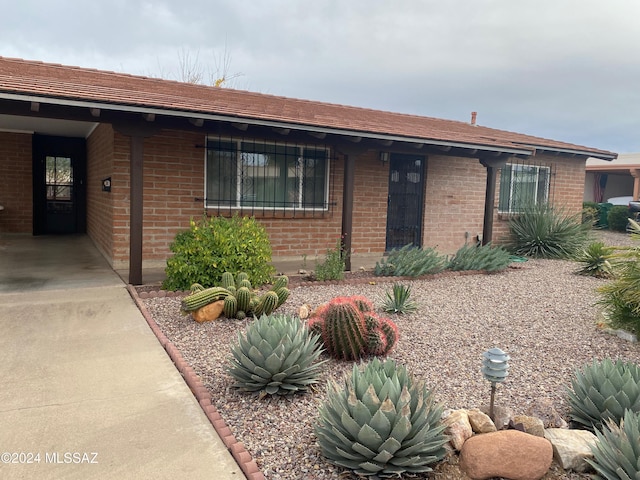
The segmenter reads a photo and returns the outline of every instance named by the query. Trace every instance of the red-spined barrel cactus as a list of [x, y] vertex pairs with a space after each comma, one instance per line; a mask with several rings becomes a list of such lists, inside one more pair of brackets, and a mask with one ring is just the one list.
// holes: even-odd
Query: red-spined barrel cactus
[[398, 338], [397, 326], [390, 319], [378, 317], [373, 311], [372, 303], [365, 297], [357, 296], [355, 297], [338, 297], [317, 309], [313, 317], [309, 319], [308, 325], [310, 330], [321, 335], [325, 348], [330, 355], [345, 360], [353, 360], [369, 355], [382, 356], [387, 355], [394, 346]]

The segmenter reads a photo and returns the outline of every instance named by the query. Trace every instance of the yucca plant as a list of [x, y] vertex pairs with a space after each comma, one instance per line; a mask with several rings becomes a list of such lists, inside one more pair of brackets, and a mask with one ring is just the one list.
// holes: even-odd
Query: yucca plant
[[386, 292], [386, 298], [383, 305], [383, 310], [388, 313], [400, 313], [398, 314], [412, 313], [416, 311], [418, 307], [416, 302], [411, 299], [411, 290], [410, 286], [399, 284], [394, 284], [392, 288], [392, 292]]
[[386, 259], [384, 258], [377, 262], [374, 271], [374, 275], [379, 276], [405, 276], [414, 277], [441, 272], [446, 268], [446, 256], [439, 254], [434, 248], [428, 248], [424, 249], [411, 245], [407, 245], [399, 249], [392, 249]]
[[576, 273], [583, 275], [601, 278], [610, 278], [613, 274], [612, 256], [615, 250], [613, 247], [605, 246], [604, 242], [595, 242], [590, 244], [576, 255], [575, 260], [582, 264], [581, 268]]
[[327, 399], [320, 409], [319, 420], [315, 432], [322, 452], [329, 462], [349, 469], [362, 476], [398, 477], [404, 473], [412, 474], [431, 471], [431, 465], [443, 459], [446, 453], [444, 446], [448, 439], [443, 433], [445, 427], [440, 422], [442, 406], [434, 402], [432, 393], [423, 382], [418, 382], [408, 372], [405, 366], [398, 366], [395, 361], [389, 359], [383, 362], [375, 358], [361, 369], [355, 364], [351, 375], [345, 377], [343, 388], [335, 382], [329, 383]]
[[509, 226], [513, 239], [511, 247], [513, 254], [537, 258], [559, 258], [564, 259], [572, 257], [590, 241], [590, 225], [582, 223], [580, 215], [573, 215], [566, 213], [563, 209], [555, 208], [546, 204], [539, 204], [527, 208], [510, 219]]
[[459, 249], [453, 257], [449, 260], [448, 269], [455, 271], [475, 270], [493, 272], [500, 271], [506, 269], [512, 261], [512, 257], [508, 251], [501, 247], [488, 244], [486, 245], [465, 245]]
[[611, 480], [623, 480], [640, 479], [640, 414], [627, 410], [619, 425], [611, 420], [606, 422], [601, 432], [596, 430], [598, 441], [591, 449], [593, 454], [593, 459], [585, 459], [597, 473], [596, 478]]
[[231, 347], [232, 356], [229, 360], [228, 372], [235, 380], [234, 387], [250, 392], [258, 392], [262, 395], [286, 395], [306, 391], [316, 382], [324, 361], [316, 362], [322, 351], [319, 337], [313, 333], [297, 318], [285, 315], [263, 315], [248, 326], [245, 336], [238, 332], [238, 342]]
[[636, 364], [618, 359], [614, 363], [611, 359], [607, 358], [601, 361], [594, 360], [592, 364], [584, 366], [582, 370], [576, 370], [572, 379], [572, 390], [567, 391], [570, 414], [573, 421], [590, 430], [599, 429], [606, 420], [611, 419], [619, 423], [627, 409], [633, 412], [640, 412], [640, 367]]

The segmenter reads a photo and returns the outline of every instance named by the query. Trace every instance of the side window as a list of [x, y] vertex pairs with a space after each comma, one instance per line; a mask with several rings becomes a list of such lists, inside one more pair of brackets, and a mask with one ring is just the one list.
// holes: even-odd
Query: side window
[[499, 207], [499, 212], [504, 213], [518, 213], [523, 211], [529, 207], [546, 203], [549, 198], [550, 174], [550, 168], [545, 166], [507, 164], [501, 171], [500, 184]]

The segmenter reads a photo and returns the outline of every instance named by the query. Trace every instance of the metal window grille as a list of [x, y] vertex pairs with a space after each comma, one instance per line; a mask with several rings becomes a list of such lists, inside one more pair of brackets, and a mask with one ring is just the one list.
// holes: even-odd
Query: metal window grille
[[237, 211], [242, 214], [266, 216], [323, 217], [333, 212], [333, 163], [332, 150], [325, 144], [305, 144], [277, 142], [248, 138], [209, 137], [206, 146], [206, 167], [205, 206], [220, 213]]
[[549, 203], [553, 203], [553, 198], [556, 172], [555, 165], [542, 163], [535, 164], [528, 160], [520, 162], [511, 162], [501, 169], [500, 179], [499, 206], [499, 213], [519, 213], [533, 206]]

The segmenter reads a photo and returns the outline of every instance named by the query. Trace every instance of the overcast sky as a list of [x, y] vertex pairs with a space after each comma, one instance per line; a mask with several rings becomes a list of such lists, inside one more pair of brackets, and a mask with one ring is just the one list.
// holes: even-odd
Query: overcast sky
[[206, 70], [204, 79], [224, 70], [225, 55], [228, 61], [227, 74], [238, 75], [229, 81], [229, 86], [271, 94], [465, 121], [469, 121], [471, 111], [478, 111], [478, 124], [624, 153], [640, 151], [640, 0], [198, 0], [23, 0], [17, 1], [1, 0], [0, 31], [0, 55], [152, 76], [178, 77], [180, 57]]

